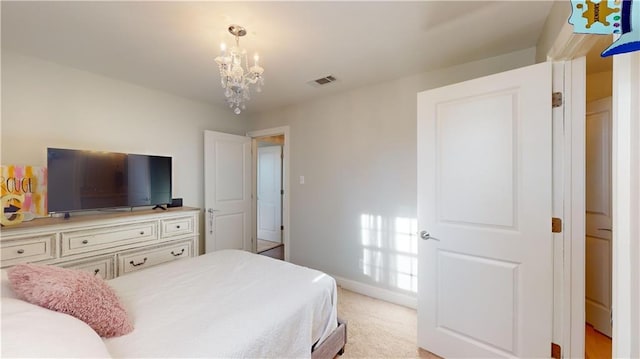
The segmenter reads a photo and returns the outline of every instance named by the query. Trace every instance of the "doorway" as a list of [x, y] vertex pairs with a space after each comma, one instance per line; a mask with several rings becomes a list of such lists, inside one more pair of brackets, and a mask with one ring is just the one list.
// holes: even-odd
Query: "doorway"
[[256, 253], [279, 259], [284, 259], [283, 240], [282, 232], [284, 228], [282, 221], [282, 199], [284, 192], [282, 182], [282, 160], [284, 141], [284, 135], [278, 135], [253, 138], [256, 156], [256, 228], [257, 234]]
[[246, 135], [251, 138], [252, 146], [252, 219], [252, 238], [256, 239], [253, 243], [252, 252], [287, 261], [290, 261], [289, 226], [289, 153], [291, 137], [289, 131], [289, 126], [273, 128], [248, 132]]
[[585, 130], [586, 137], [585, 190], [585, 225], [585, 317], [586, 321], [585, 336], [585, 357], [612, 357], [612, 260], [613, 254], [612, 183], [612, 100], [613, 66], [612, 58], [602, 58], [599, 53], [612, 42], [611, 36], [602, 36], [586, 55], [586, 107]]

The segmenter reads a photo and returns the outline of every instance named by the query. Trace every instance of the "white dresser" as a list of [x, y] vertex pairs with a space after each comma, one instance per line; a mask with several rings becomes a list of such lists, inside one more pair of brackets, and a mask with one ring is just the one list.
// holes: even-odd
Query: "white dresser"
[[182, 207], [165, 210], [140, 210], [129, 212], [115, 212], [92, 215], [72, 215], [70, 219], [58, 218], [43, 218], [13, 226], [3, 227], [0, 231], [1, 259], [0, 266], [4, 268], [20, 263], [30, 263], [53, 264], [64, 267], [76, 268], [88, 271], [107, 279], [160, 264], [198, 255], [199, 224], [200, 210], [196, 208]]

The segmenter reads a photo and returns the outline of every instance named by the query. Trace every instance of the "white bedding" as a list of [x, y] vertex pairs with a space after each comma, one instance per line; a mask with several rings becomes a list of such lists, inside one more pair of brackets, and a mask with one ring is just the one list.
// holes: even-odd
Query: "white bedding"
[[312, 345], [325, 339], [337, 326], [337, 296], [335, 280], [322, 272], [242, 251], [226, 250], [211, 253], [188, 260], [181, 260], [130, 274], [108, 281], [120, 297], [134, 322], [135, 330], [128, 335], [104, 340], [113, 357], [260, 357], [294, 358], [310, 357]]

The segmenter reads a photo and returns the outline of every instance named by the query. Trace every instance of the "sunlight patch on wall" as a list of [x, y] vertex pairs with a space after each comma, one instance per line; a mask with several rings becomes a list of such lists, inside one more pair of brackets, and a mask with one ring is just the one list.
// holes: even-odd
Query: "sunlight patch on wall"
[[377, 282], [396, 288], [410, 292], [417, 293], [417, 249], [418, 245], [417, 232], [417, 220], [413, 218], [398, 217], [394, 218], [384, 217], [379, 215], [361, 214], [361, 234], [362, 256], [360, 264], [363, 273]]

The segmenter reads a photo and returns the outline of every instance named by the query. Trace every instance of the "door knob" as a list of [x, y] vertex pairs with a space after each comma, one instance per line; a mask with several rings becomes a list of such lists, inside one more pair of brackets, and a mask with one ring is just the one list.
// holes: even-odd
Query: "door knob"
[[425, 230], [423, 230], [419, 232], [421, 239], [426, 240], [432, 239], [437, 241], [441, 241], [440, 240], [436, 238], [431, 236], [430, 233]]

